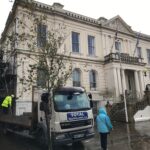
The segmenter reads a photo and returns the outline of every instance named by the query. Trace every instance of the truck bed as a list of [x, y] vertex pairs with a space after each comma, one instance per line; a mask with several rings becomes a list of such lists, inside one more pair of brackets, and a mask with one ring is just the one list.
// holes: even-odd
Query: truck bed
[[24, 115], [18, 116], [12, 115], [0, 114], [0, 122], [3, 123], [11, 124], [20, 126], [28, 128], [30, 128], [32, 124], [32, 119], [31, 115]]

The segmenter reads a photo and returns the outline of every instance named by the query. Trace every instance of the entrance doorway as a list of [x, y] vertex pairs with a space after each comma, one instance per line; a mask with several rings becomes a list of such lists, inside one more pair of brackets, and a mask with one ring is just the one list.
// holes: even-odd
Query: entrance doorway
[[127, 89], [129, 92], [134, 93], [136, 90], [135, 86], [135, 82], [134, 71], [130, 70], [126, 70], [125, 72], [126, 76], [126, 81]]

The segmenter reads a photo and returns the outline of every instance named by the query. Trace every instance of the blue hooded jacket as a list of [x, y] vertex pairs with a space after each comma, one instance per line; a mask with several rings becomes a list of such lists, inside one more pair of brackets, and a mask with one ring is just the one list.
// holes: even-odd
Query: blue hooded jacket
[[112, 129], [113, 127], [111, 123], [110, 119], [107, 114], [105, 108], [100, 108], [99, 111], [99, 113], [96, 118], [97, 128], [99, 133], [109, 133]]

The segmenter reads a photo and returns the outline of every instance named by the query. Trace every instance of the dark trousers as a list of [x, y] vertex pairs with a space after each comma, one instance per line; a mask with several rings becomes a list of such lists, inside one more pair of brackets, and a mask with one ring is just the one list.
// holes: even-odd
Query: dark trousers
[[107, 150], [107, 134], [109, 133], [100, 133], [100, 135], [101, 147], [104, 149], [102, 150]]
[[8, 107], [2, 107], [2, 110], [3, 114], [8, 114], [9, 112], [9, 111]]

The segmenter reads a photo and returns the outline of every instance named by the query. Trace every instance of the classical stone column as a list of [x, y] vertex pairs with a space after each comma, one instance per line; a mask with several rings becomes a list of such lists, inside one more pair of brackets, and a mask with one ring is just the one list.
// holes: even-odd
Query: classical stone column
[[118, 84], [119, 94], [122, 94], [122, 88], [121, 79], [120, 68], [117, 68], [117, 74]]
[[109, 34], [107, 37], [107, 44], [106, 42], [107, 46], [107, 50], [108, 48], [110, 52], [108, 53], [111, 53], [110, 48], [111, 50], [111, 43], [110, 45], [111, 41], [111, 36]]
[[135, 87], [137, 92], [140, 92], [140, 88], [139, 83], [138, 74], [136, 70], [134, 71], [135, 81]]
[[103, 48], [105, 51], [104, 50], [104, 55], [108, 55], [108, 51], [109, 49], [107, 47], [106, 40], [106, 36], [105, 33], [102, 37], [104, 38], [102, 38], [103, 44]]
[[117, 76], [117, 68], [113, 68], [114, 80], [115, 86], [114, 84], [116, 96], [117, 98], [119, 95], [118, 83]]
[[144, 86], [143, 73], [142, 71], [139, 71], [139, 76], [140, 84], [140, 88], [142, 96], [144, 95], [144, 89], [145, 91]]

